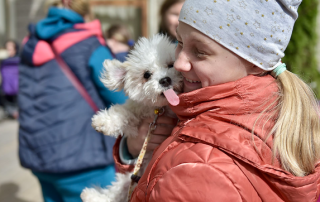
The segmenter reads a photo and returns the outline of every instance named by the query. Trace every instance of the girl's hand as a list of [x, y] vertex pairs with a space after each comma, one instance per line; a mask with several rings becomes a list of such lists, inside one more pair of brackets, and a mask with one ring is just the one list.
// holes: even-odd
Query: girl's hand
[[[164, 115], [159, 117], [156, 123], [156, 128], [153, 132], [148, 143], [147, 150], [148, 151], [152, 151], [156, 148], [169, 136], [170, 136], [173, 129], [176, 126], [178, 119]], [[140, 151], [143, 145], [145, 137], [146, 137], [149, 129], [149, 125], [153, 122], [153, 118], [149, 118], [142, 120], [142, 121], [138, 127], [139, 135], [136, 137], [129, 136], [127, 139], [127, 143], [128, 149], [130, 153], [134, 158], [138, 157]]]

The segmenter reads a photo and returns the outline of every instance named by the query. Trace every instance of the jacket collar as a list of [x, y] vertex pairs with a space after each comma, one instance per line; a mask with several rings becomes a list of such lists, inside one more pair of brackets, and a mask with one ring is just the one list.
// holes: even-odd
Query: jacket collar
[[[180, 95], [180, 104], [176, 107], [171, 106], [172, 110], [176, 113], [181, 121], [178, 138], [184, 141], [204, 143], [216, 147], [232, 157], [239, 167], [256, 188], [259, 193], [265, 194], [265, 190], [261, 189], [259, 185], [266, 183], [274, 190], [278, 190], [287, 201], [315, 201], [317, 188], [320, 178], [320, 163], [317, 165], [314, 173], [302, 178], [294, 176], [290, 173], [282, 169], [276, 158], [272, 163], [272, 153], [273, 135], [266, 142], [265, 140], [270, 128], [274, 125], [274, 120], [278, 114], [274, 114], [273, 119], [266, 119], [272, 112], [276, 112], [271, 110], [264, 112], [265, 106], [276, 104], [276, 99], [278, 95], [278, 88], [274, 78], [270, 75], [261, 77], [253, 76], [248, 76], [234, 82], [204, 88]], [[262, 113], [267, 116], [262, 116], [261, 121], [256, 121]], [[258, 175], [264, 176], [262, 181], [255, 176]]]
[[272, 159], [273, 135], [265, 141], [266, 136], [273, 125], [277, 114], [271, 119], [266, 118], [274, 111], [271, 110], [264, 112], [261, 121], [256, 122], [267, 105], [276, 105], [276, 100], [278, 93], [278, 88], [274, 78], [269, 75], [261, 77], [253, 76], [248, 76], [234, 82], [204, 88], [180, 95], [180, 104], [175, 107], [171, 106], [172, 110], [176, 113], [181, 121], [179, 126], [183, 126], [179, 133], [178, 138], [191, 142], [198, 142], [211, 145], [223, 151], [233, 157], [244, 173], [253, 184], [259, 179], [252, 173], [257, 172], [264, 176], [264, 181], [275, 190], [279, 190], [285, 197], [289, 201], [302, 201], [306, 198], [312, 198], [316, 195], [320, 172], [320, 163], [317, 165], [314, 173], [302, 178], [294, 176], [290, 173], [282, 169], [276, 158], [273, 162]]
[[[272, 136], [265, 141], [268, 135], [270, 130], [274, 124], [274, 120], [277, 114], [271, 110], [267, 113], [263, 113], [262, 119], [258, 119], [266, 106], [272, 104], [276, 105], [276, 101], [278, 89], [274, 78], [269, 75], [261, 77], [250, 75], [239, 80], [215, 86], [206, 87], [187, 93], [179, 95], [180, 101], [179, 105], [171, 108], [177, 115], [183, 128], [180, 132], [180, 137], [187, 138], [213, 145], [231, 154], [235, 154], [239, 158], [252, 162], [259, 165], [272, 164], [272, 152], [273, 138]], [[279, 168], [279, 162], [275, 161], [274, 165]]]
[[253, 112], [258, 113], [264, 109], [261, 106], [274, 100], [277, 94], [277, 86], [274, 78], [269, 75], [261, 77], [250, 75], [239, 80], [218, 85], [203, 88], [187, 93], [179, 94], [180, 102], [178, 106], [170, 106], [172, 110], [176, 113], [180, 120], [183, 121], [194, 118], [200, 114], [209, 110], [219, 114], [240, 115], [248, 114]]

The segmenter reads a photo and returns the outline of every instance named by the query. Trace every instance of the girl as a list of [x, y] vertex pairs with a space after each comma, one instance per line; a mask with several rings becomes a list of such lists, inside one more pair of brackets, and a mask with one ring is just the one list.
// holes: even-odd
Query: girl
[[160, 11], [160, 20], [159, 33], [161, 33], [165, 34], [170, 37], [173, 42], [175, 42], [176, 38], [176, 29], [179, 23], [178, 18], [179, 20], [179, 17], [180, 11], [184, 2], [184, 0], [165, 0], [161, 6]]
[[[305, 201], [316, 201], [319, 195], [320, 173], [320, 137], [319, 115], [314, 95], [308, 86], [295, 75], [286, 70], [285, 65], [280, 62], [290, 38], [294, 23], [298, 16], [297, 11], [301, 1], [285, 0], [260, 1], [232, 0], [204, 0], [200, 1], [186, 0], [179, 17], [180, 22], [177, 31], [178, 46], [176, 50], [176, 60], [174, 67], [184, 76], [184, 93], [179, 95], [180, 105], [171, 108], [178, 116], [179, 122], [170, 135], [155, 151], [147, 169], [138, 184], [131, 197], [131, 201], [253, 201], [288, 201], [292, 202]], [[118, 166], [123, 167], [116, 152], [115, 156]], [[118, 144], [113, 151], [117, 151]]]
[[133, 41], [131, 38], [130, 33], [128, 29], [125, 25], [117, 24], [113, 24], [115, 25], [111, 25], [105, 33], [106, 33], [106, 43], [109, 48], [110, 48], [116, 59], [122, 62], [124, 62], [131, 48]]
[[3, 96], [3, 100], [5, 112], [8, 117], [11, 118], [17, 119], [18, 117], [17, 97], [18, 91], [18, 66], [20, 61], [19, 54], [19, 47], [18, 43], [13, 40], [8, 40], [5, 44], [6, 49], [8, 53], [9, 57], [1, 62], [1, 66], [0, 68], [2, 79], [1, 88], [2, 86]]

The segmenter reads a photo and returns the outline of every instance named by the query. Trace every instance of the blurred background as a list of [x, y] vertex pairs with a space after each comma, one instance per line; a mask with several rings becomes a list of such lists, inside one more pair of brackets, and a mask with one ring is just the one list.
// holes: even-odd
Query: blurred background
[[[134, 39], [136, 39], [140, 36], [148, 36], [158, 32], [159, 12], [159, 8], [163, 1], [164, 0], [91, 0], [90, 4], [95, 18], [98, 18], [102, 24], [102, 30], [106, 30], [110, 25], [119, 23], [127, 25], [132, 33]], [[36, 22], [45, 17], [47, 12], [47, 5], [50, 0], [0, 0], [0, 44], [3, 49], [3, 43], [8, 39], [15, 39], [20, 42], [27, 35], [27, 25], [31, 22]]]
[[[39, 184], [36, 178], [31, 174], [30, 170], [25, 169], [20, 166], [18, 158], [18, 122], [13, 118], [2, 118], [5, 112], [0, 108], [0, 198], [0, 202], [39, 202], [43, 201]], [[159, 10], [163, 0], [92, 0], [90, 3], [94, 17], [99, 19], [102, 24], [102, 29], [104, 33], [112, 24], [120, 24], [125, 25], [128, 30], [131, 37], [134, 41], [141, 36], [149, 36], [158, 32], [159, 24]], [[7, 54], [5, 50], [5, 42], [12, 39], [21, 44], [22, 40], [27, 34], [27, 27], [29, 23], [35, 23], [44, 18], [47, 14], [47, 6], [50, 0], [0, 0], [0, 61], [6, 58]]]
[[[304, 0], [299, 8], [299, 18], [295, 25], [291, 41], [286, 51], [287, 56], [283, 59], [291, 71], [297, 74], [305, 80], [312, 87], [315, 92], [317, 97], [320, 98], [320, 37], [320, 7], [319, 0]], [[18, 123], [14, 117], [5, 117], [4, 110], [0, 108], [0, 202], [38, 202], [42, 201], [40, 189], [38, 182], [31, 174], [29, 170], [23, 169], [20, 165], [18, 159]], [[150, 36], [158, 32], [160, 19], [159, 10], [163, 0], [91, 0], [90, 5], [93, 12], [93, 17], [99, 19], [102, 24], [102, 29], [104, 32], [114, 24], [120, 24], [124, 25], [128, 28], [132, 41], [136, 41], [141, 36]], [[27, 34], [27, 27], [30, 22], [36, 22], [45, 17], [47, 13], [47, 7], [49, 0], [0, 0], [0, 61], [8, 57], [5, 48], [5, 42], [11, 38], [21, 44], [22, 40]]]

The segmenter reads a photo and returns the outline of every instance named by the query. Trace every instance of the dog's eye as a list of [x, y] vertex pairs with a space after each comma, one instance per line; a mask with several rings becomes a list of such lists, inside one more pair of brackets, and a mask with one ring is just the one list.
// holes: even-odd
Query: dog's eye
[[151, 74], [151, 73], [147, 71], [147, 72], [144, 73], [144, 78], [146, 79], [150, 78]]
[[174, 63], [171, 64], [170, 65], [169, 63], [168, 68], [172, 68], [174, 65]]

